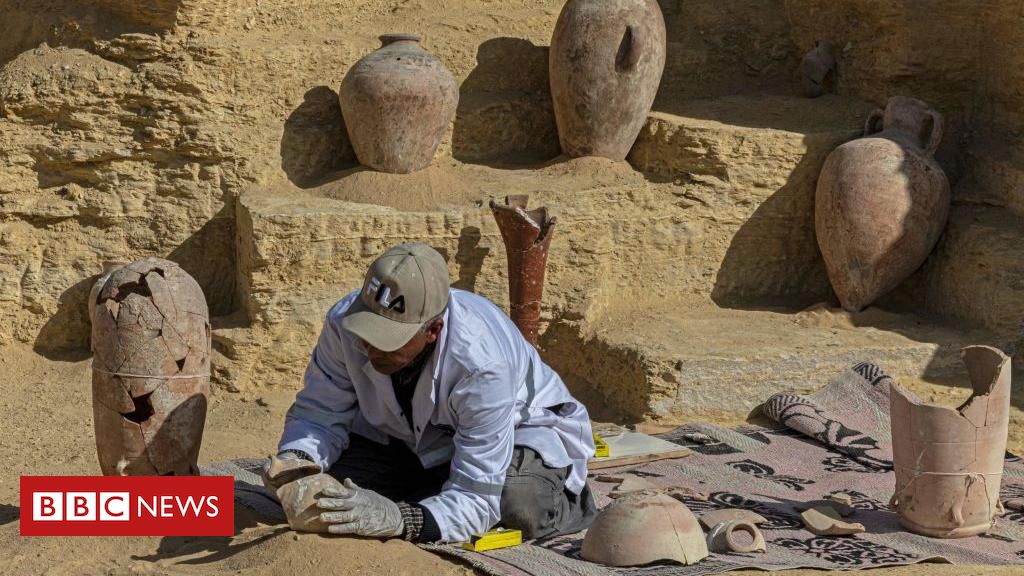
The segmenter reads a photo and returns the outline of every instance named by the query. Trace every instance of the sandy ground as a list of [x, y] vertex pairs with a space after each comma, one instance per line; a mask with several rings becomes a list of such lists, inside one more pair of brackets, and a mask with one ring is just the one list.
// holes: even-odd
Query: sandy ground
[[[0, 347], [0, 406], [5, 417], [0, 427], [0, 569], [0, 574], [44, 574], [49, 576], [142, 574], [146, 575], [241, 574], [280, 576], [302, 573], [330, 573], [392, 575], [415, 574], [473, 574], [471, 570], [400, 541], [385, 542], [348, 538], [327, 538], [316, 535], [295, 535], [284, 526], [260, 524], [240, 510], [236, 516], [236, 536], [228, 538], [111, 538], [23, 538], [18, 535], [18, 475], [90, 475], [98, 473], [91, 422], [88, 356], [47, 359], [22, 346]], [[283, 416], [293, 397], [294, 390], [270, 390], [251, 397], [214, 390], [201, 457], [203, 461], [267, 454], [274, 449]], [[1020, 567], [964, 567], [923, 565], [880, 570], [891, 575], [999, 575], [1020, 574]], [[906, 383], [925, 398], [952, 399], [964, 391], [922, 382]], [[1010, 434], [1010, 450], [1024, 451], [1024, 427], [1015, 424]], [[802, 570], [785, 573], [792, 576], [822, 572]], [[1017, 420], [1021, 411], [1013, 408]]]

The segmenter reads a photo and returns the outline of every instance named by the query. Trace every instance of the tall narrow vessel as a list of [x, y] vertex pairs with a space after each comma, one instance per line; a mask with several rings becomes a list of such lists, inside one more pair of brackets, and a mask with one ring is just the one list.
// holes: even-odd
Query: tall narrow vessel
[[1011, 360], [999, 350], [985, 346], [969, 346], [961, 352], [974, 393], [958, 410], [925, 404], [896, 385], [892, 386], [890, 407], [896, 487], [892, 502], [904, 527], [913, 533], [942, 538], [956, 538], [976, 535], [987, 531], [1001, 512], [999, 496], [1007, 439], [1011, 390]]
[[429, 166], [444, 135], [455, 114], [459, 95], [455, 78], [439, 60], [420, 46], [420, 36], [413, 34], [387, 34], [380, 37], [382, 46], [353, 65], [342, 82], [339, 98], [343, 116], [354, 151], [360, 163], [379, 171], [393, 173], [410, 173]]
[[562, 9], [553, 34], [549, 56], [550, 83], [562, 152], [571, 157], [600, 156], [618, 160], [625, 159], [641, 130], [656, 96], [665, 64], [666, 32], [663, 16], [656, 0], [569, 0]]
[[204, 428], [209, 389], [211, 334], [207, 305], [201, 289], [194, 279], [173, 262], [156, 258], [145, 258], [113, 271], [100, 289], [93, 317], [94, 351], [92, 385], [95, 434], [100, 467], [104, 475], [198, 475], [197, 461]]
[[946, 176], [933, 157], [943, 134], [943, 117], [920, 100], [898, 96], [889, 99], [885, 110], [875, 110], [867, 120], [863, 137], [841, 145], [829, 155], [822, 169], [816, 191], [815, 222], [817, 237], [832, 286], [844, 309], [853, 312], [861, 310], [894, 288], [914, 272], [927, 258], [946, 224], [950, 205], [950, 190]]
[[510, 316], [526, 340], [538, 347], [538, 330], [547, 256], [557, 219], [549, 216], [547, 209], [543, 207], [527, 211], [529, 195], [514, 195], [506, 198], [505, 206], [491, 200], [490, 206], [498, 225], [506, 248], [509, 282]]

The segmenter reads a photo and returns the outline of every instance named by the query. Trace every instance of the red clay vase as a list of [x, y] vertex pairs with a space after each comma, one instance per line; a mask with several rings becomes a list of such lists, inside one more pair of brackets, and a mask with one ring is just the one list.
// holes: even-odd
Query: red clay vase
[[665, 64], [666, 34], [664, 19], [656, 0], [569, 0], [562, 9], [553, 34], [549, 56], [550, 84], [562, 152], [571, 157], [599, 156], [621, 161], [627, 156], [642, 128], [656, 96]]
[[382, 47], [362, 58], [348, 71], [341, 85], [339, 98], [343, 116], [354, 151], [361, 164], [382, 172], [393, 173], [410, 173], [429, 166], [444, 135], [455, 114], [459, 96], [457, 82], [448, 69], [435, 57], [420, 46], [420, 36], [413, 34], [388, 34], [380, 37]]
[[861, 310], [894, 288], [920, 267], [936, 243], [947, 221], [950, 204], [950, 188], [945, 174], [933, 157], [942, 137], [943, 117], [920, 100], [899, 96], [890, 98], [884, 111], [876, 109], [867, 120], [863, 137], [841, 145], [829, 155], [822, 169], [816, 191], [815, 220], [817, 238], [833, 288], [844, 309], [853, 312]]

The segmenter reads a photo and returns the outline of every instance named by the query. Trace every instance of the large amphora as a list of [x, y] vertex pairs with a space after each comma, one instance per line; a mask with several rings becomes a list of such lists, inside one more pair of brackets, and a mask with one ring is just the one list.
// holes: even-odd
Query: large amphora
[[933, 157], [944, 133], [942, 116], [920, 100], [898, 96], [889, 99], [885, 110], [875, 110], [867, 120], [863, 137], [841, 145], [828, 156], [821, 172], [816, 191], [815, 220], [817, 238], [832, 286], [845, 310], [859, 311], [893, 289], [921, 266], [935, 245], [947, 221], [950, 203], [950, 190], [946, 176]]

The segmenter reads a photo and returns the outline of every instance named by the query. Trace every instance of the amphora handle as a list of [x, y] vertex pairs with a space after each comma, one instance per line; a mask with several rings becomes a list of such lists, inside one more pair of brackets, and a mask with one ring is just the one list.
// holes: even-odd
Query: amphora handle
[[638, 64], [641, 57], [641, 48], [642, 44], [638, 26], [628, 25], [626, 27], [616, 55], [615, 67], [617, 72], [628, 72], [634, 70]]
[[869, 115], [864, 125], [863, 136], [868, 136], [881, 131], [883, 128], [884, 110], [875, 108]]
[[930, 109], [927, 113], [932, 120], [930, 133], [925, 148], [926, 153], [930, 156], [934, 156], [941, 142], [944, 131], [944, 121], [942, 115]]

